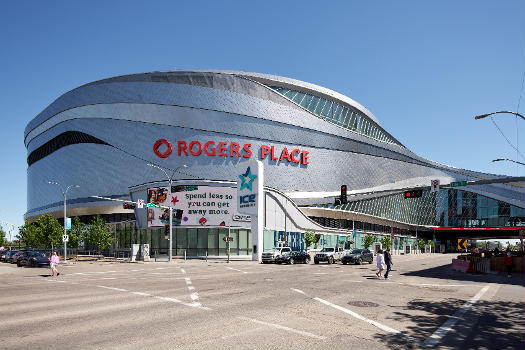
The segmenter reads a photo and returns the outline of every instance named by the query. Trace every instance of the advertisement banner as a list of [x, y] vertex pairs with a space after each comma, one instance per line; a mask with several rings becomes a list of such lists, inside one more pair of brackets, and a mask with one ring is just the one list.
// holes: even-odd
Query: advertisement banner
[[237, 168], [237, 209], [239, 213], [249, 215], [258, 215], [259, 202], [263, 195], [262, 188], [263, 183], [260, 180], [262, 173], [262, 163], [258, 161], [240, 162]]
[[[242, 226], [241, 221], [247, 221], [245, 215], [240, 215], [236, 210], [236, 189], [227, 187], [185, 185], [183, 186], [174, 186], [170, 189], [166, 187], [152, 188], [148, 189], [148, 203], [157, 204], [173, 208], [173, 225], [178, 226]], [[148, 227], [155, 227], [169, 225], [169, 209], [156, 207], [148, 207]]]

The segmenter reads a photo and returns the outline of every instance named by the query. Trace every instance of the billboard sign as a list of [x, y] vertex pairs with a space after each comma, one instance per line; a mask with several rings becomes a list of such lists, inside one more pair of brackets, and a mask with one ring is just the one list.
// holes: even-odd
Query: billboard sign
[[[236, 199], [236, 193], [235, 188], [228, 187], [208, 186], [174, 186], [170, 189], [167, 187], [148, 188], [148, 202], [154, 204], [173, 208], [173, 225], [178, 226], [240, 226], [238, 220], [240, 216], [235, 207]], [[147, 227], [157, 227], [169, 224], [169, 208], [147, 207]]]

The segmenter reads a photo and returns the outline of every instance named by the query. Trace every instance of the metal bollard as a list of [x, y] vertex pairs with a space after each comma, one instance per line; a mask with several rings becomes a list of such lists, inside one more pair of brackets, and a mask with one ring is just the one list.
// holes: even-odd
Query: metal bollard
[[206, 250], [206, 262], [208, 262], [208, 250]]
[[186, 250], [184, 250], [184, 260], [186, 263]]

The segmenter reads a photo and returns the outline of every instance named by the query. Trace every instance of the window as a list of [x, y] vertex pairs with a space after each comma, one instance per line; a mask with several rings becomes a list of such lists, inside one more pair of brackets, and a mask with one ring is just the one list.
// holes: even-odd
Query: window
[[301, 106], [317, 116], [348, 129], [362, 134], [382, 142], [396, 144], [400, 145], [394, 140], [386, 136], [382, 130], [372, 121], [356, 112], [344, 107], [336, 102], [323, 98], [294, 90], [284, 88], [275, 86], [268, 86], [272, 89], [281, 94], [285, 97]]

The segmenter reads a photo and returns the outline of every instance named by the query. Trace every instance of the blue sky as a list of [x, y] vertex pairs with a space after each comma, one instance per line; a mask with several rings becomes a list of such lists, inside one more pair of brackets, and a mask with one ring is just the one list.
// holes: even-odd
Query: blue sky
[[[22, 134], [27, 123], [60, 95], [82, 84], [116, 75], [170, 69], [231, 69], [276, 74], [315, 83], [349, 96], [368, 108], [388, 131], [410, 149], [423, 157], [452, 166], [491, 173], [525, 176], [525, 167], [517, 167], [511, 162], [490, 162], [496, 158], [516, 159], [516, 152], [507, 142], [490, 119], [474, 120], [475, 115], [500, 110], [517, 111], [525, 66], [525, 2], [520, 0], [491, 1], [240, 1], [19, 1], [3, 2], [0, 17], [1, 64], [0, 103], [2, 107], [0, 135], [1, 149], [0, 185], [3, 201], [0, 211], [0, 219], [21, 226], [26, 208], [26, 153]], [[520, 153], [525, 154], [524, 122], [509, 115], [501, 115], [493, 119], [514, 146], [518, 136]], [[524, 115], [524, 100], [518, 110]]]

